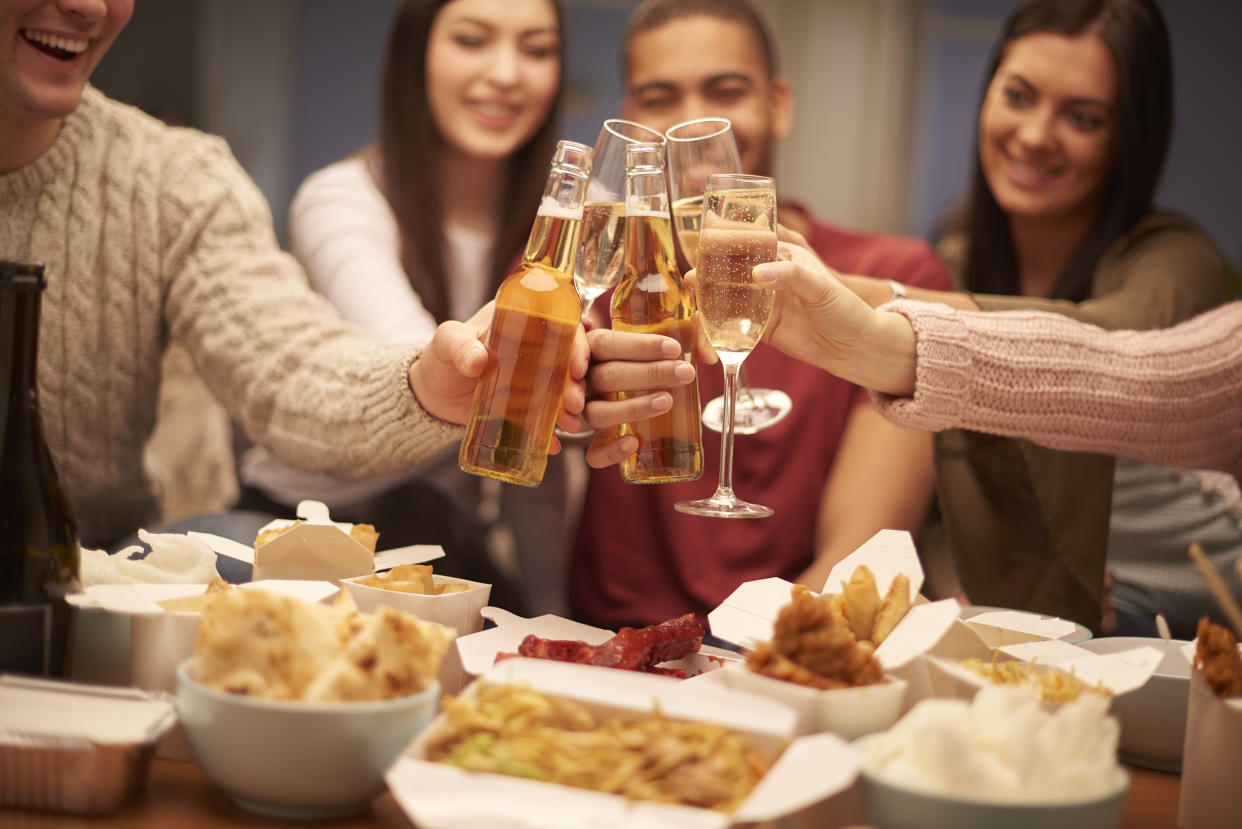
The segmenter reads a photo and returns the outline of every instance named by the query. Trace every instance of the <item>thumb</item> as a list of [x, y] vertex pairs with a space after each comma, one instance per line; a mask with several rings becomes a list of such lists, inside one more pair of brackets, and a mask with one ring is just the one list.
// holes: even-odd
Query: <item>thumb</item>
[[827, 271], [816, 272], [791, 259], [759, 264], [753, 271], [753, 279], [760, 286], [776, 290], [784, 290], [799, 298], [804, 304], [812, 307], [827, 304], [834, 293], [835, 281]]

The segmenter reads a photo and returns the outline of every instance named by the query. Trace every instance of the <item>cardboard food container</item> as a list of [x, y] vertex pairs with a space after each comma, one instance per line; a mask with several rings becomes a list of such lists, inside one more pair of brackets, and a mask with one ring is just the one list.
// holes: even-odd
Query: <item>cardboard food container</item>
[[[256, 550], [252, 547], [211, 534], [193, 532], [189, 535], [201, 538], [217, 553], [249, 563], [253, 566], [252, 580], [280, 579], [337, 581], [342, 579], [367, 575], [402, 564], [425, 563], [445, 556], [444, 550], [439, 545], [414, 545], [373, 552], [350, 536], [351, 524], [331, 521], [327, 506], [317, 501], [306, 500], [299, 503], [296, 515], [303, 521]], [[278, 519], [264, 526], [259, 532], [295, 525], [295, 520]]]
[[[352, 596], [360, 611], [371, 613], [383, 605], [409, 613], [423, 620], [434, 622], [453, 628], [459, 636], [481, 631], [483, 624], [482, 610], [490, 597], [491, 584], [433, 574], [433, 584], [465, 584], [469, 586], [467, 590], [437, 595], [417, 594], [375, 587], [356, 583], [362, 576], [341, 580], [342, 587]], [[453, 694], [461, 690], [468, 680], [456, 649], [451, 647], [446, 650], [437, 677], [445, 693]]]
[[[833, 586], [848, 580], [858, 565], [867, 564], [875, 577], [879, 593], [884, 596], [897, 573], [906, 574], [915, 603], [874, 653], [889, 681], [870, 686], [829, 690], [816, 689], [752, 673], [741, 664], [732, 665], [709, 680], [773, 697], [792, 707], [798, 714], [798, 733], [831, 731], [851, 739], [890, 727], [913, 703], [927, 694], [925, 669], [918, 657], [936, 644], [957, 618], [960, 607], [955, 600], [928, 602], [917, 595], [923, 581], [923, 572], [910, 533], [885, 529], [841, 561], [830, 571], [825, 593], [831, 595]], [[713, 634], [748, 650], [772, 638], [774, 623], [781, 609], [790, 602], [791, 583], [776, 577], [744, 583], [707, 617]]]
[[[1161, 650], [1151, 647], [1140, 647], [1114, 653], [1098, 654], [1060, 640], [1045, 640], [1002, 646], [994, 650], [983, 647], [965, 656], [948, 657], [934, 654], [926, 658], [934, 696], [971, 699], [978, 690], [990, 684], [990, 680], [962, 665], [960, 660], [974, 658], [989, 661], [1034, 663], [1035, 670], [1071, 675], [1090, 686], [1098, 684], [1109, 690], [1114, 697], [1136, 690], [1144, 685], [1164, 658]], [[1055, 708], [1057, 703], [1045, 700], [1045, 704]]]
[[739, 809], [731, 814], [690, 807], [630, 800], [615, 795], [496, 774], [474, 772], [424, 759], [423, 746], [445, 720], [442, 714], [386, 773], [389, 790], [412, 821], [423, 829], [458, 829], [465, 826], [503, 826], [509, 829], [580, 829], [591, 825], [613, 829], [714, 828], [777, 819], [814, 805], [851, 785], [858, 774], [854, 749], [834, 735], [794, 736], [794, 712], [773, 700], [711, 685], [696, 685], [657, 675], [532, 659], [517, 658], [504, 661], [483, 676], [488, 683], [523, 683], [539, 691], [583, 704], [597, 716], [631, 720], [650, 716], [656, 707], [669, 719], [717, 723], [744, 735], [759, 752], [780, 757]]
[[[1178, 822], [1181, 829], [1232, 829], [1237, 826], [1242, 809], [1242, 786], [1238, 786], [1238, 771], [1242, 766], [1242, 697], [1219, 698], [1206, 682], [1201, 669], [1194, 669], [1191, 675], [1179, 799]], [[1191, 643], [1184, 651], [1193, 662], [1195, 644]]]
[[116, 811], [142, 786], [157, 742], [176, 723], [176, 712], [171, 702], [140, 691], [0, 675], [0, 807], [44, 810], [79, 815], [105, 815]]
[[[74, 607], [103, 611], [106, 616], [124, 620], [128, 627], [128, 645], [116, 650], [128, 657], [127, 665], [117, 670], [117, 678], [120, 683], [151, 691], [176, 692], [176, 666], [193, 655], [201, 611], [169, 611], [159, 603], [167, 600], [200, 595], [206, 591], [206, 584], [122, 584], [90, 586], [80, 593], [68, 595], [67, 599]], [[242, 589], [268, 590], [312, 602], [325, 601], [339, 592], [339, 588], [330, 582], [314, 581], [271, 580], [237, 585]]]
[[[523, 618], [500, 608], [487, 607], [482, 609], [481, 616], [494, 622], [496, 626], [480, 632], [458, 638], [456, 650], [466, 674], [475, 677], [485, 674], [493, 668], [499, 653], [516, 653], [521, 642], [529, 634], [545, 639], [581, 641], [594, 645], [603, 643], [615, 635], [614, 631], [584, 624], [550, 614], [532, 618]], [[736, 652], [705, 645], [697, 652], [676, 660], [660, 663], [660, 667], [682, 669], [688, 677], [712, 671], [730, 662], [737, 661], [741, 657]]]

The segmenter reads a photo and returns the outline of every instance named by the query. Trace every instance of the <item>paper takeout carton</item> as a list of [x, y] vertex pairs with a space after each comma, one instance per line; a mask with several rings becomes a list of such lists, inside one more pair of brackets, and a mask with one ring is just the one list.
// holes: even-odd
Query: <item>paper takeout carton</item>
[[445, 556], [443, 549], [437, 545], [414, 545], [373, 552], [350, 536], [351, 524], [331, 521], [327, 506], [319, 501], [305, 500], [298, 504], [297, 515], [303, 522], [299, 524], [293, 519], [278, 519], [261, 528], [260, 532], [297, 525], [256, 550], [250, 546], [207, 533], [189, 533], [206, 541], [215, 552], [253, 565], [253, 579], [335, 580], [366, 575], [402, 564], [425, 563]]
[[472, 772], [454, 766], [425, 760], [424, 747], [445, 721], [442, 714], [390, 769], [385, 777], [392, 795], [420, 829], [456, 829], [463, 826], [503, 826], [509, 829], [607, 826], [615, 829], [712, 828], [777, 819], [820, 802], [851, 785], [858, 774], [854, 749], [834, 735], [795, 736], [795, 713], [774, 700], [716, 686], [697, 685], [655, 675], [539, 660], [518, 658], [503, 661], [485, 674], [482, 680], [493, 683], [523, 683], [539, 691], [581, 703], [598, 716], [629, 720], [650, 716], [657, 707], [669, 719], [717, 723], [744, 735], [759, 752], [780, 758], [734, 814], [681, 806], [628, 800], [620, 796], [496, 774]]
[[927, 661], [933, 692], [937, 696], [971, 699], [979, 689], [989, 684], [990, 680], [963, 665], [960, 660], [974, 658], [987, 661], [1035, 663], [1036, 669], [1069, 674], [1091, 686], [1101, 685], [1116, 697], [1144, 686], [1164, 657], [1162, 650], [1151, 647], [1141, 647], [1109, 654], [1099, 654], [1056, 639], [1002, 645], [994, 649], [982, 646], [961, 656], [928, 655]]
[[[754, 674], [741, 665], [728, 665], [726, 670], [705, 679], [773, 696], [794, 708], [798, 713], [801, 734], [827, 730], [852, 738], [889, 727], [901, 713], [927, 694], [927, 678], [919, 656], [935, 645], [956, 619], [961, 607], [953, 600], [928, 602], [919, 598], [874, 653], [890, 682], [859, 688], [819, 690]], [[775, 620], [781, 609], [789, 603], [792, 584], [782, 579], [770, 578], [744, 583], [707, 617], [713, 634], [749, 650], [772, 637]], [[861, 563], [870, 567], [880, 593], [885, 595], [895, 575], [906, 574], [912, 593], [917, 595], [924, 577], [913, 542], [908, 532], [883, 530], [841, 561], [830, 572], [824, 593], [835, 594]]]
[[[1178, 822], [1181, 829], [1232, 829], [1237, 826], [1242, 809], [1242, 786], [1238, 786], [1238, 771], [1242, 766], [1242, 697], [1222, 698], [1217, 696], [1206, 682], [1201, 669], [1194, 669], [1191, 676], [1179, 798]], [[1193, 660], [1193, 645], [1189, 650]]]
[[[491, 593], [491, 584], [433, 574], [433, 584], [466, 584], [468, 589], [449, 593], [431, 595], [402, 592], [358, 583], [363, 576], [340, 580], [341, 586], [352, 596], [360, 611], [371, 613], [383, 605], [409, 613], [421, 619], [441, 624], [454, 629], [458, 637], [480, 631], [483, 625], [483, 617], [480, 612], [486, 605]], [[455, 648], [450, 647], [446, 651], [437, 676], [445, 693], [457, 693], [469, 681]]]
[[[523, 618], [498, 607], [484, 607], [480, 615], [494, 622], [496, 626], [458, 639], [456, 650], [467, 677], [477, 677], [490, 671], [500, 653], [516, 653], [521, 642], [528, 634], [547, 639], [581, 641], [594, 645], [603, 643], [615, 635], [614, 631], [584, 624], [550, 614], [532, 618]], [[661, 667], [683, 669], [689, 677], [713, 670], [740, 657], [736, 652], [710, 646], [701, 646], [700, 651], [677, 660], [661, 663]]]

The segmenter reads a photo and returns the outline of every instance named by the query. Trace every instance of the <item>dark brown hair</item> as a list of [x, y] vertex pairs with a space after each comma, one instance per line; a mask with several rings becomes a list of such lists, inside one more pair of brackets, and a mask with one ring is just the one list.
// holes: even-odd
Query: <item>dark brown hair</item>
[[[980, 112], [989, 87], [1011, 43], [1028, 35], [1047, 32], [1073, 37], [1091, 33], [1099, 37], [1111, 52], [1118, 70], [1118, 153], [1114, 168], [1105, 182], [1100, 209], [1092, 229], [1059, 276], [1051, 296], [1079, 302], [1089, 297], [1095, 267], [1104, 250], [1149, 211], [1161, 176], [1171, 138], [1173, 111], [1171, 50], [1165, 21], [1153, 0], [1026, 0], [1008, 17], [992, 55], [980, 101]], [[967, 245], [964, 267], [965, 287], [975, 292], [1012, 295], [1021, 293], [1015, 253], [1007, 219], [986, 182], [979, 159], [978, 138], [976, 134], [972, 182], [965, 214]]]
[[[434, 123], [428, 102], [426, 80], [426, 59], [430, 29], [437, 14], [449, 0], [404, 0], [396, 13], [389, 35], [381, 87], [379, 140], [367, 154], [371, 170], [395, 215], [400, 235], [400, 257], [411, 286], [438, 323], [449, 318], [448, 280], [443, 263], [442, 197], [437, 173], [444, 143]], [[530, 140], [510, 157], [500, 212], [500, 227], [493, 245], [489, 296], [500, 284], [530, 233], [556, 141], [565, 62], [563, 11], [558, 0], [549, 0], [557, 17], [560, 72], [558, 90], [547, 119]]]
[[623, 34], [619, 58], [622, 81], [628, 77], [628, 57], [631, 41], [639, 34], [659, 28], [675, 20], [699, 17], [710, 17], [739, 23], [750, 31], [761, 53], [762, 62], [770, 79], [777, 73], [777, 57], [767, 28], [757, 11], [745, 0], [645, 0], [632, 13]]

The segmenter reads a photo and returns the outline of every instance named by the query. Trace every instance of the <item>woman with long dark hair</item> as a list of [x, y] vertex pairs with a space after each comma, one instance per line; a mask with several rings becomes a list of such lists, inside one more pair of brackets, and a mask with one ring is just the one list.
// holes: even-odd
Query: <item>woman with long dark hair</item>
[[[992, 54], [980, 105], [973, 172], [962, 222], [940, 247], [965, 293], [947, 294], [910, 289], [909, 296], [976, 310], [1032, 309], [1053, 311], [1110, 329], [1164, 329], [1218, 304], [1225, 298], [1226, 270], [1209, 238], [1187, 219], [1154, 209], [1153, 200], [1164, 165], [1172, 131], [1172, 62], [1166, 24], [1153, 0], [1026, 0], [1008, 17]], [[974, 602], [1056, 613], [1099, 628], [1113, 495], [1114, 457], [1049, 450], [1024, 441], [952, 429], [936, 436], [937, 492], [944, 531], [966, 593]], [[890, 289], [874, 280], [848, 278], [847, 283], [874, 305], [890, 299]]]
[[[534, 219], [555, 143], [564, 63], [563, 14], [556, 0], [405, 0], [395, 12], [383, 65], [377, 142], [307, 177], [290, 206], [289, 248], [305, 267], [311, 283], [348, 318], [386, 341], [428, 340], [438, 324], [450, 319], [467, 319], [492, 296], [521, 253]], [[554, 457], [542, 486], [533, 491], [495, 485], [457, 470], [455, 449], [419, 470], [416, 478], [486, 524], [498, 520], [516, 536], [518, 563], [555, 560], [556, 532], [566, 513], [565, 457]], [[358, 520], [370, 520], [396, 544], [406, 539], [399, 499], [393, 497], [394, 480], [345, 481], [304, 476], [252, 452], [242, 460], [243, 479], [270, 497], [287, 504], [311, 496]], [[536, 604], [547, 605], [560, 584], [554, 573], [527, 574]]]

